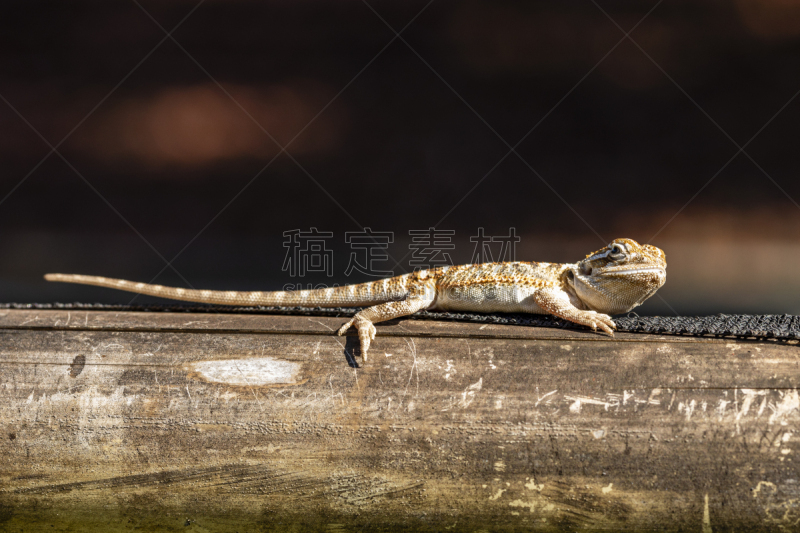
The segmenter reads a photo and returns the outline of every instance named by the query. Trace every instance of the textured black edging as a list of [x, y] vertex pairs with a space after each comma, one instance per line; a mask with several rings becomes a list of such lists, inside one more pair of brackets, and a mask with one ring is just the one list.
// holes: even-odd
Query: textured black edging
[[[723, 336], [769, 338], [789, 340], [800, 339], [800, 315], [726, 315], [722, 314], [699, 317], [638, 316], [633, 313], [626, 317], [615, 318], [618, 331], [636, 333], [683, 335], [696, 336]], [[33, 303], [29, 304], [11, 303], [0, 304], [0, 309], [86, 310], [149, 312], [162, 312], [258, 314], [308, 316], [352, 316], [361, 308], [240, 307], [191, 305], [139, 305], [68, 303]], [[576, 324], [548, 315], [495, 314], [457, 313], [421, 311], [413, 315], [415, 319], [446, 320], [568, 329], [576, 329]]]

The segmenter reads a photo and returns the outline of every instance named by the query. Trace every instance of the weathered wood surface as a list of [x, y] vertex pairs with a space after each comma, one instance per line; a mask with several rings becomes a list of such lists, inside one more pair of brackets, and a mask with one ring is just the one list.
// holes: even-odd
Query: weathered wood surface
[[333, 336], [341, 319], [316, 317], [44, 311], [2, 311], [0, 321], [0, 531], [162, 530], [203, 531], [407, 530], [458, 531], [579, 530], [788, 531], [800, 529], [800, 475], [798, 471], [800, 350], [793, 344], [620, 334], [613, 340], [590, 332], [407, 320], [381, 324], [367, 364], [348, 354], [357, 339]]

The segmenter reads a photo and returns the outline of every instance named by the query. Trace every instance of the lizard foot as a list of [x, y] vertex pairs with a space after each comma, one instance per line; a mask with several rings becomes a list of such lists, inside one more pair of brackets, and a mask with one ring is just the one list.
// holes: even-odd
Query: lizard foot
[[579, 317], [570, 317], [570, 320], [583, 325], [591, 327], [594, 332], [599, 328], [604, 332], [613, 337], [614, 335], [613, 330], [617, 328], [612, 318], [608, 315], [591, 311], [582, 311]]
[[371, 341], [376, 337], [376, 329], [371, 321], [363, 317], [356, 315], [355, 317], [343, 325], [337, 332], [340, 336], [346, 333], [351, 326], [355, 325], [358, 331], [360, 343], [361, 354], [365, 363], [367, 360], [367, 354]]

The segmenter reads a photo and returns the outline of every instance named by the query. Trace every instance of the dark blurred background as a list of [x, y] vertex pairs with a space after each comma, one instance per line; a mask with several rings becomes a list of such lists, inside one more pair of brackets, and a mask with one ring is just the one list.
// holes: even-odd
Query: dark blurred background
[[[639, 311], [644, 314], [737, 312], [800, 313], [800, 98], [794, 99], [800, 89], [800, 2], [777, 0], [552, 1], [234, 1], [140, 1], [4, 2], [0, 19], [0, 300], [23, 302], [81, 301], [130, 302], [130, 296], [115, 291], [43, 282], [45, 272], [72, 272], [215, 289], [279, 289], [288, 283], [343, 284], [371, 279], [356, 270], [345, 276], [354, 249], [344, 237], [363, 228], [394, 233], [388, 260], [371, 265], [373, 270], [409, 271], [410, 230], [453, 230], [448, 253], [455, 264], [471, 261], [480, 227], [490, 236], [518, 234], [517, 260], [575, 261], [618, 236], [662, 246], [669, 261], [667, 285]], [[287, 267], [284, 231], [312, 229], [333, 234], [325, 242], [332, 269], [294, 277]]]

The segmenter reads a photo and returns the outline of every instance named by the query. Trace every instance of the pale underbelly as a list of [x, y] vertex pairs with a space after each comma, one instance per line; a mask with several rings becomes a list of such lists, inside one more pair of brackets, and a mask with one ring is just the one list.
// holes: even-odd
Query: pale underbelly
[[535, 289], [510, 285], [501, 286], [471, 285], [463, 287], [451, 287], [437, 290], [437, 296], [434, 304], [428, 310], [455, 311], [468, 311], [486, 313], [498, 312], [542, 314], [546, 313], [533, 301], [532, 295]]

